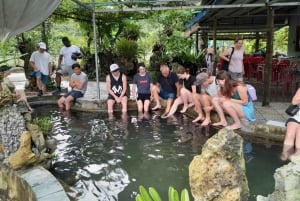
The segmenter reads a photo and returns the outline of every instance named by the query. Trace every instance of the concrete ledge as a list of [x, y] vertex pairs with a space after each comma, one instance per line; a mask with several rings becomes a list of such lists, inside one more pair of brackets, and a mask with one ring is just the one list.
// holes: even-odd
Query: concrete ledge
[[64, 190], [62, 186], [51, 173], [47, 170], [40, 166], [36, 166], [25, 170], [15, 171], [6, 168], [2, 166], [0, 170], [0, 192], [2, 192], [8, 200], [15, 200], [38, 201], [51, 201], [55, 200], [64, 201], [70, 201]]
[[47, 170], [40, 166], [36, 166], [32, 168], [24, 171], [19, 172], [21, 178], [25, 180], [31, 188], [33, 192], [35, 195], [37, 201], [51, 201], [55, 200], [64, 201], [69, 201], [69, 199], [64, 190], [62, 186], [52, 174]]

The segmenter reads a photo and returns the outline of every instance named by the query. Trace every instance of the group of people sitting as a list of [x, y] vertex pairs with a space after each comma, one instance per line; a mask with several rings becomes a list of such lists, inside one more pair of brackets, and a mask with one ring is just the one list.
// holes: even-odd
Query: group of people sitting
[[[210, 117], [211, 111], [215, 110], [218, 115], [220, 120], [212, 125], [228, 127], [226, 128], [234, 130], [242, 127], [241, 120], [243, 119], [251, 121], [255, 121], [254, 113], [254, 109], [252, 101], [247, 90], [246, 84], [237, 79], [232, 79], [230, 73], [226, 71], [220, 71], [214, 76], [206, 72], [202, 72], [195, 76], [191, 75], [188, 69], [181, 67], [178, 68], [176, 73], [171, 71], [170, 66], [166, 63], [160, 64], [160, 72], [158, 75], [156, 84], [154, 83], [151, 76], [146, 70], [146, 66], [142, 63], [138, 65], [138, 73], [133, 77], [132, 97], [137, 103], [137, 108], [139, 113], [149, 113], [152, 100], [155, 106], [150, 110], [157, 110], [162, 109], [161, 98], [167, 102], [163, 113], [160, 117], [167, 118], [174, 114], [180, 105], [182, 105], [181, 113], [185, 113], [192, 106], [198, 115], [192, 122], [201, 122], [201, 126], [206, 126], [212, 123]], [[122, 112], [127, 112], [127, 106], [128, 98], [126, 92], [128, 87], [126, 75], [120, 72], [120, 67], [116, 64], [110, 65], [110, 73], [106, 78], [106, 82], [108, 94], [107, 107], [109, 113], [113, 113], [113, 105], [119, 102], [122, 106]], [[233, 120], [233, 124], [229, 125], [225, 117], [225, 113], [229, 115]]]

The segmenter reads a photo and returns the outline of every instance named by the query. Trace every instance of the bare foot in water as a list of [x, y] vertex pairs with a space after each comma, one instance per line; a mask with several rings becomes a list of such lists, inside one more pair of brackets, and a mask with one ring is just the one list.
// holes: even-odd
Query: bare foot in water
[[199, 115], [199, 116], [191, 122], [195, 123], [199, 121], [203, 121], [204, 119], [205, 118], [201, 115]]
[[184, 113], [187, 111], [188, 107], [189, 106], [183, 106], [182, 110], [179, 112]]
[[227, 122], [223, 122], [221, 121], [219, 122], [214, 123], [211, 125], [216, 126], [225, 126], [223, 127], [227, 126]]
[[153, 111], [161, 109], [161, 106], [160, 105], [156, 105], [156, 106], [152, 108]]
[[241, 128], [241, 124], [236, 123], [234, 124], [230, 125], [232, 126], [228, 126], [225, 128], [232, 130], [240, 129]]
[[211, 120], [207, 118], [205, 118], [205, 119], [201, 124], [201, 126], [206, 126], [210, 124], [211, 122]]
[[195, 105], [193, 104], [195, 103], [191, 103], [186, 106], [184, 106], [180, 112], [183, 113], [185, 113], [187, 109]]

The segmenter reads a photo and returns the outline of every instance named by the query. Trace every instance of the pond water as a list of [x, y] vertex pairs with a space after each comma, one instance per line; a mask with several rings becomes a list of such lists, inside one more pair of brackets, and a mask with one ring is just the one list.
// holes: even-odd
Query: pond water
[[[109, 116], [105, 113], [72, 112], [68, 114], [58, 111], [57, 106], [36, 106], [32, 117], [52, 116], [54, 123], [53, 135], [58, 141], [56, 157], [53, 163], [52, 173], [70, 187], [67, 191], [72, 200], [89, 201], [133, 201], [138, 190], [138, 186], [153, 187], [159, 192], [163, 200], [167, 200], [167, 187], [172, 186], [179, 191], [185, 188], [189, 189], [188, 176], [188, 167], [193, 157], [201, 152], [201, 147], [210, 136], [217, 132], [213, 127], [200, 128], [187, 117], [180, 114], [173, 116], [175, 118], [161, 119], [158, 114], [154, 113], [146, 117], [140, 117], [134, 112], [129, 112], [126, 116], [117, 113], [113, 116]], [[247, 154], [246, 160], [247, 176], [251, 195], [249, 200], [254, 201], [257, 194], [266, 195], [272, 192], [274, 188], [273, 176], [275, 169], [282, 165], [279, 156], [281, 147], [266, 148], [262, 145], [253, 145], [251, 153]]]

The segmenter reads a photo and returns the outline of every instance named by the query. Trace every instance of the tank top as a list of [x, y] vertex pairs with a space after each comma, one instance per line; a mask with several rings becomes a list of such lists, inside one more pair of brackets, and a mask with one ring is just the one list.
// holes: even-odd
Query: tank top
[[110, 75], [111, 89], [114, 93], [116, 96], [120, 97], [121, 94], [123, 89], [123, 83], [122, 79], [123, 75], [124, 74], [120, 73], [118, 80], [115, 80], [115, 79], [112, 75], [111, 73]]

